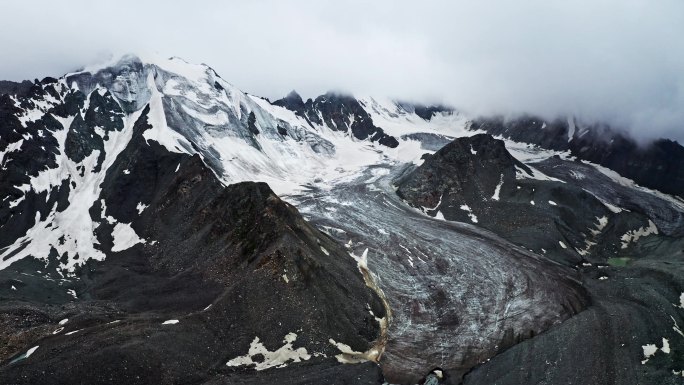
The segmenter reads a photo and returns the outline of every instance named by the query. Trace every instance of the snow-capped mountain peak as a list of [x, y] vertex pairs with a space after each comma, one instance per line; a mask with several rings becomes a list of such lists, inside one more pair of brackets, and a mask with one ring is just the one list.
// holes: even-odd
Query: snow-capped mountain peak
[[[422, 151], [419, 143], [407, 137], [396, 138], [385, 133], [372, 122], [385, 116], [377, 112], [377, 102], [369, 114], [364, 101], [341, 95], [327, 94], [307, 103], [301, 113], [243, 92], [224, 80], [210, 66], [191, 64], [179, 58], [160, 59], [126, 56], [113, 63], [68, 74], [58, 79], [48, 78], [34, 85], [29, 95], [6, 96], [7, 123], [0, 152], [9, 194], [1, 204], [3, 208], [0, 228], [13, 228], [3, 233], [0, 245], [3, 249], [1, 266], [6, 266], [28, 255], [47, 259], [51, 253], [64, 257], [60, 267], [69, 271], [88, 260], [105, 258], [94, 235], [98, 226], [105, 221], [116, 223], [116, 217], [105, 215], [106, 202], [100, 204], [103, 180], [114, 171], [111, 166], [136, 135], [142, 135], [146, 143], [157, 142], [169, 152], [199, 156], [223, 183], [228, 184], [249, 180], [268, 182], [278, 194], [288, 194], [313, 186], [324, 188], [340, 181], [356, 178], [360, 169], [382, 161], [418, 161]], [[28, 147], [41, 162], [19, 162]], [[148, 126], [141, 132], [135, 132], [143, 118]], [[128, 243], [135, 233], [128, 231]]]

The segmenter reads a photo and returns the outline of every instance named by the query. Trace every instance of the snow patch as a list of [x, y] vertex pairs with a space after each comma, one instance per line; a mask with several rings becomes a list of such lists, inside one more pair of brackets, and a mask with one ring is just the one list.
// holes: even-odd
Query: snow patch
[[478, 223], [478, 219], [476, 215], [474, 214], [469, 206], [464, 204], [460, 206], [460, 209], [467, 212], [470, 219], [473, 223]]
[[642, 364], [646, 364], [652, 356], [656, 354], [658, 350], [659, 350], [666, 354], [670, 354], [671, 350], [668, 339], [663, 337], [662, 340], [662, 347], [658, 348], [656, 344], [648, 344], [642, 346], [644, 358], [641, 362]]
[[[356, 261], [359, 267], [359, 268], [368, 270], [367, 259], [369, 249], [367, 247], [362, 254], [361, 256], [357, 256], [353, 253], [349, 253], [352, 258]], [[350, 242], [351, 244], [351, 239]]]
[[13, 152], [20, 150], [21, 147], [24, 141], [24, 139], [20, 139], [19, 141], [12, 143], [8, 144], [5, 150], [4, 151], [0, 151], [0, 169], [5, 169], [5, 156], [10, 153]]
[[137, 204], [136, 208], [137, 210], [139, 215], [148, 207], [150, 206], [148, 205], [146, 205], [141, 202]]
[[[311, 356], [304, 347], [295, 349], [294, 350], [293, 345], [297, 338], [297, 334], [293, 333], [288, 333], [283, 340], [284, 345], [278, 349], [272, 352], [267, 349], [260, 341], [259, 337], [255, 337], [250, 346], [248, 354], [234, 358], [228, 361], [226, 365], [233, 367], [254, 365], [256, 370], [259, 371], [273, 367], [277, 367], [281, 368], [286, 366], [290, 362], [299, 362], [309, 360]], [[263, 355], [263, 362], [254, 362], [253, 357], [257, 355]]]
[[659, 233], [657, 228], [655, 224], [649, 218], [649, 225], [638, 229], [630, 231], [623, 235], [621, 238], [622, 243], [621, 248], [625, 249], [630, 245], [628, 244], [636, 242], [641, 238], [652, 234], [656, 235]]
[[25, 353], [25, 357], [27, 358], [31, 356], [39, 347], [40, 346], [35, 346], [31, 348]]
[[671, 352], [669, 344], [669, 340], [665, 338], [662, 338], [662, 341], [663, 345], [661, 349], [662, 352], [668, 354]]
[[504, 176], [505, 175], [501, 174], [500, 181], [496, 187], [493, 195], [491, 199], [498, 201], [500, 200], [500, 194], [501, 188], [503, 184], [504, 180]]
[[40, 346], [34, 346], [26, 351], [25, 353], [19, 356], [10, 362], [10, 364], [23, 360], [31, 356], [39, 347]]
[[129, 224], [121, 223], [117, 223], [114, 228], [112, 232], [113, 240], [113, 244], [112, 251], [117, 252], [129, 249], [131, 247], [139, 243], [146, 243], [145, 240], [140, 238]]
[[170, 319], [172, 320], [167, 320], [162, 323], [162, 325], [169, 325], [178, 324], [179, 322], [179, 320], [175, 319]]
[[645, 364], [651, 356], [652, 356], [658, 351], [658, 347], [654, 344], [652, 344], [642, 345], [643, 353], [645, 360], [642, 361], [642, 364]]
[[336, 355], [336, 359], [341, 363], [348, 364], [352, 364], [363, 363], [369, 360], [365, 357], [365, 353], [353, 351], [350, 346], [340, 342], [336, 342], [332, 337], [328, 342], [336, 347], [343, 354]]
[[617, 214], [625, 210], [617, 206], [611, 204], [602, 200], [601, 199], [601, 203], [612, 212]]
[[563, 183], [567, 183], [565, 181], [549, 176], [528, 164], [527, 166], [531, 172], [529, 173], [523, 169], [515, 165], [516, 173], [516, 179], [520, 180], [523, 179], [532, 179], [544, 181], [554, 181]]

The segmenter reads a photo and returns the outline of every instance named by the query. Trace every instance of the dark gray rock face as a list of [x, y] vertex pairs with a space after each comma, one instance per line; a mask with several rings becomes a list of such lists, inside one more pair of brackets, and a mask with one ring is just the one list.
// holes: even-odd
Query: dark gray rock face
[[583, 250], [590, 234], [588, 230], [597, 226], [597, 218], [611, 217], [612, 213], [594, 196], [582, 189], [559, 181], [532, 179], [533, 171], [510, 155], [503, 142], [484, 133], [473, 137], [457, 139], [427, 158], [424, 163], [398, 183], [397, 194], [414, 206], [425, 209], [427, 213], [434, 216], [441, 212], [445, 219], [473, 223], [490, 230], [519, 245], [570, 264], [579, 263], [582, 257], [574, 250]]
[[474, 121], [471, 128], [483, 130], [493, 135], [499, 135], [518, 142], [535, 144], [545, 148], [562, 151], [569, 150], [571, 154], [581, 159], [610, 168], [625, 177], [632, 179], [641, 185], [667, 193], [684, 197], [684, 147], [675, 141], [661, 139], [645, 144], [639, 144], [628, 136], [612, 128], [602, 125], [594, 125], [583, 127], [575, 127], [574, 121], [559, 120], [546, 122], [542, 119], [533, 117], [525, 117], [506, 121], [500, 118], [482, 119]]
[[281, 99], [274, 101], [273, 104], [286, 108], [294, 112], [299, 116], [306, 117], [306, 112], [307, 108], [306, 105], [301, 97], [297, 92], [293, 90], [288, 95]]
[[32, 86], [33, 84], [31, 81], [25, 80], [21, 82], [16, 82], [10, 81], [0, 80], [0, 94], [19, 95], [26, 95]]
[[293, 91], [284, 98], [272, 103], [286, 108], [307, 120], [309, 124], [324, 125], [335, 131], [348, 132], [359, 140], [369, 140], [391, 148], [398, 147], [397, 139], [385, 133], [383, 129], [374, 125], [370, 116], [355, 98], [330, 92], [326, 94], [319, 96], [314, 100], [310, 99], [304, 102], [296, 92]]
[[[199, 157], [169, 152], [155, 141], [145, 141], [141, 133], [148, 128], [146, 109], [136, 123], [132, 140], [108, 170], [99, 201], [90, 209], [90, 216], [102, 221], [96, 232], [101, 249], [108, 257], [103, 261], [90, 260], [70, 278], [39, 279], [43, 286], [33, 286], [33, 292], [9, 290], [9, 285], [32, 285], [31, 277], [38, 270], [50, 276], [51, 267], [27, 258], [0, 272], [4, 300], [0, 306], [0, 382], [4, 384], [119, 383], [264, 383], [278, 378], [278, 383], [303, 383], [297, 378], [328, 378], [334, 383], [380, 383], [381, 375], [375, 363], [348, 370], [333, 357], [341, 353], [330, 339], [349, 345], [356, 352], [366, 352], [382, 334], [376, 317], [383, 317], [386, 311], [378, 295], [367, 287], [356, 263], [340, 245], [308, 224], [293, 207], [279, 199], [266, 184], [247, 182], [224, 187]], [[246, 355], [256, 341], [271, 353], [290, 343], [291, 350], [307, 349], [302, 364], [285, 360], [290, 367], [284, 372], [255, 371], [253, 365], [226, 366], [227, 361]], [[144, 241], [122, 251], [113, 250], [113, 223], [128, 223]], [[72, 287], [77, 299], [49, 295], [63, 292]], [[31, 346], [39, 346], [28, 360], [21, 357]], [[262, 353], [251, 356], [259, 364], [267, 359]]]
[[[412, 205], [421, 208], [430, 215], [443, 215], [445, 219], [473, 223], [490, 230], [515, 243], [568, 265], [577, 265], [584, 262], [606, 262], [608, 258], [625, 254], [621, 239], [625, 233], [650, 226], [649, 220], [653, 221], [658, 229], [668, 235], [681, 236], [682, 213], [668, 203], [617, 184], [593, 168], [578, 162], [571, 162], [553, 158], [534, 164], [535, 171], [512, 157], [501, 140], [497, 140], [486, 134], [480, 134], [469, 138], [459, 138], [427, 158], [423, 164], [399, 181], [397, 193]], [[614, 212], [601, 202], [617, 202], [630, 211]], [[550, 176], [535, 176], [537, 168]]]

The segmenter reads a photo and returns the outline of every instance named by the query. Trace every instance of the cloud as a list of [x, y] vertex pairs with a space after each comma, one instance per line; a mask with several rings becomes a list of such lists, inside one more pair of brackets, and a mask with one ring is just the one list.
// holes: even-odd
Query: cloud
[[69, 2], [11, 0], [2, 3], [4, 19], [0, 27], [3, 56], [0, 66], [0, 78], [13, 80], [58, 75], [108, 56], [133, 52], [180, 56], [192, 62], [206, 62], [223, 77], [245, 91], [275, 99], [295, 88], [305, 96], [314, 96], [331, 89], [427, 102], [446, 102], [473, 114], [530, 112], [550, 117], [571, 113], [589, 121], [603, 120], [630, 130], [636, 137], [647, 138], [663, 136], [684, 141], [684, 2], [680, 0], [639, 1], [635, 0], [528, 0], [524, 2], [483, 0], [478, 2], [452, 1], [344, 1], [311, 0], [297, 1], [259, 0], [240, 2], [199, 0], [184, 2], [97, 1], [74, 0]]

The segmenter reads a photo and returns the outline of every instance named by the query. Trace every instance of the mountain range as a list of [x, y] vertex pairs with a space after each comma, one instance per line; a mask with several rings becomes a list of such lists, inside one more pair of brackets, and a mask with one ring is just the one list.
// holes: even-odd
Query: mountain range
[[684, 221], [684, 146], [665, 138], [644, 144], [601, 122], [582, 122], [574, 117], [470, 117], [454, 108], [331, 92], [305, 101], [295, 92], [275, 101], [242, 92], [205, 65], [190, 64], [179, 58], [149, 59], [127, 56], [109, 64], [43, 80], [0, 83], [0, 384], [264, 384], [418, 384], [680, 384], [684, 375]]

